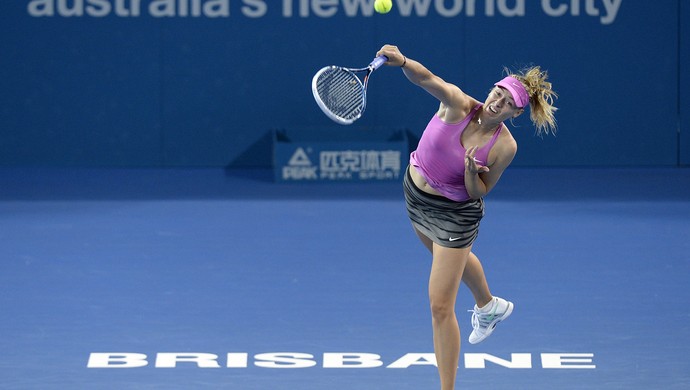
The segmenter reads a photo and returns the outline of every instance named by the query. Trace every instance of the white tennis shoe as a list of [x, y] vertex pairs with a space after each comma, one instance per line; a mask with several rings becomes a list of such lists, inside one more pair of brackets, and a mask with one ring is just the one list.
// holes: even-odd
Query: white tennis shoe
[[512, 313], [514, 305], [510, 302], [495, 296], [491, 302], [481, 309], [475, 305], [473, 310], [467, 310], [473, 313], [471, 319], [473, 330], [469, 337], [470, 344], [478, 344], [491, 335], [498, 323], [509, 317]]

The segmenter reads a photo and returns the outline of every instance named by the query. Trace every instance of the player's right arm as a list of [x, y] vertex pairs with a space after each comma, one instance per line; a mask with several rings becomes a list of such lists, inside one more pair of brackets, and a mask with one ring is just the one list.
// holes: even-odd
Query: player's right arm
[[464, 117], [471, 109], [475, 103], [473, 99], [467, 95], [457, 86], [447, 82], [440, 77], [434, 74], [422, 64], [412, 59], [405, 57], [396, 46], [390, 45], [384, 45], [377, 55], [385, 55], [390, 59], [385, 65], [396, 66], [402, 66], [404, 63], [403, 71], [408, 80], [414, 84], [422, 88], [441, 102], [440, 112], [447, 108], [453, 112], [449, 115], [453, 120], [457, 116]]

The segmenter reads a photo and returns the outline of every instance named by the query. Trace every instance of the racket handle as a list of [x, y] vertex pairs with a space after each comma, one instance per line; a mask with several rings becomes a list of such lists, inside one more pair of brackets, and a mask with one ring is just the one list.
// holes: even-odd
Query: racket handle
[[377, 57], [368, 65], [373, 69], [371, 70], [375, 70], [377, 69], [386, 62], [388, 61], [388, 57], [384, 55], [382, 55]]

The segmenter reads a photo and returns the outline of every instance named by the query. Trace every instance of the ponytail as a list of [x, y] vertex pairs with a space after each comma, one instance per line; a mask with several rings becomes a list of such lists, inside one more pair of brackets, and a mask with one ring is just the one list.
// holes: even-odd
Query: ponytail
[[530, 118], [536, 128], [537, 135], [541, 136], [545, 133], [555, 135], [556, 131], [556, 121], [554, 113], [558, 110], [553, 104], [558, 95], [553, 91], [551, 83], [547, 81], [549, 72], [541, 70], [539, 66], [533, 66], [524, 69], [517, 74], [512, 74], [506, 69], [507, 73], [521, 81], [529, 96], [530, 106]]

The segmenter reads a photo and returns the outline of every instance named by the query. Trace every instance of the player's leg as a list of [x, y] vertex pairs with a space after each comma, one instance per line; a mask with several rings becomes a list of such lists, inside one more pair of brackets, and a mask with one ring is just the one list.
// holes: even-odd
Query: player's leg
[[471, 247], [459, 249], [442, 247], [433, 243], [433, 259], [429, 282], [429, 295], [432, 319], [434, 346], [438, 369], [441, 381], [442, 390], [454, 389], [460, 350], [460, 332], [455, 311], [455, 305], [459, 286]]
[[[478, 307], [482, 307], [489, 303], [493, 298], [489, 289], [482, 265], [477, 256], [471, 251], [463, 273], [462, 282], [465, 283], [473, 295], [476, 303]], [[432, 247], [433, 241], [426, 236], [413, 226], [415, 232], [424, 246], [428, 249], [430, 253], [433, 253]]]
[[474, 297], [477, 306], [482, 307], [491, 302], [493, 297], [491, 294], [485, 274], [481, 263], [477, 256], [472, 251], [469, 255], [468, 261], [464, 271], [462, 281], [470, 290]]
[[494, 297], [490, 292], [484, 271], [480, 261], [474, 253], [469, 253], [468, 260], [463, 275], [462, 281], [467, 285], [475, 298], [476, 304], [473, 309], [472, 321], [473, 330], [469, 337], [469, 342], [473, 344], [479, 343], [491, 335], [497, 324], [512, 315], [513, 303], [499, 297]]
[[418, 237], [423, 244], [429, 251], [429, 252], [433, 254], [433, 241], [422, 233], [413, 225], [413, 228]]

